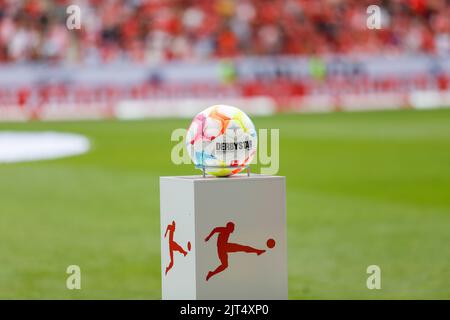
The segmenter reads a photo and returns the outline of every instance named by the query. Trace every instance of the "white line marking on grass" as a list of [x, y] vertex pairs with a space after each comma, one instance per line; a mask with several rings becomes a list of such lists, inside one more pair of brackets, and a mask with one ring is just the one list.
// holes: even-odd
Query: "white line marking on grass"
[[4, 131], [0, 133], [0, 163], [10, 163], [30, 161], [53, 159], [77, 155], [85, 153], [90, 149], [90, 142], [85, 136], [77, 134], [50, 132], [26, 132]]

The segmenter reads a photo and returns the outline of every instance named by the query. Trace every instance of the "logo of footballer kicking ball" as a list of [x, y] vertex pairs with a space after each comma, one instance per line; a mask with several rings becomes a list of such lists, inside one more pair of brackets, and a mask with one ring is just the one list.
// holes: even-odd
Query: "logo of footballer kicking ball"
[[256, 153], [257, 145], [257, 134], [253, 123], [249, 117], [242, 111], [235, 107], [224, 105], [215, 105], [206, 109], [195, 116], [186, 134], [186, 147], [189, 155], [196, 167], [209, 174], [220, 177], [230, 176], [238, 173], [247, 168]]
[[171, 270], [174, 265], [174, 252], [177, 252], [181, 254], [185, 257], [191, 249], [191, 244], [188, 240], [187, 245], [187, 251], [180, 245], [174, 239], [174, 234], [176, 229], [176, 225], [175, 221], [172, 221], [172, 223], [168, 225], [165, 232], [164, 237], [165, 238], [166, 238], [168, 234], [169, 255], [170, 259], [169, 265], [166, 267], [165, 272], [165, 276]]
[[[253, 253], [259, 256], [267, 251], [264, 249], [260, 249], [247, 245], [230, 242], [229, 239], [230, 235], [235, 231], [235, 222], [230, 221], [224, 226], [215, 227], [204, 240], [207, 242], [217, 233], [217, 253], [220, 263], [214, 270], [209, 271], [206, 277], [206, 282], [212, 277], [226, 270], [229, 266], [228, 261], [229, 254], [241, 252], [242, 253]], [[191, 244], [189, 240], [187, 243], [187, 250], [184, 249], [179, 243], [174, 240], [174, 235], [176, 228], [175, 220], [167, 226], [164, 236], [165, 239], [168, 235], [169, 255], [170, 260], [165, 269], [165, 275], [167, 276], [168, 272], [174, 267], [174, 253], [177, 252], [181, 254], [185, 257], [191, 249]], [[270, 238], [266, 241], [267, 248], [271, 249], [274, 248], [276, 243], [274, 239]]]
[[[212, 277], [226, 270], [229, 266], [228, 262], [229, 254], [234, 253], [242, 252], [243, 253], [253, 253], [259, 256], [267, 251], [264, 249], [259, 249], [248, 245], [244, 245], [237, 243], [233, 243], [229, 241], [230, 234], [234, 232], [235, 228], [235, 222], [229, 221], [226, 225], [214, 228], [210, 233], [205, 239], [205, 242], [208, 242], [213, 235], [217, 233], [217, 253], [220, 263], [220, 264], [216, 269], [209, 271], [206, 277], [206, 282]], [[274, 239], [271, 238], [267, 240], [266, 244], [269, 249], [274, 248], [276, 243]]]

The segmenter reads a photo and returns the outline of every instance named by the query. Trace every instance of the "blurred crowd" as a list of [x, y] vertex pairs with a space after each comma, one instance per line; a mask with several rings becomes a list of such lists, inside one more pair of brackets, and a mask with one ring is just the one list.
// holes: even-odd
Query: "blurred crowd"
[[[15, 62], [43, 61], [51, 63], [88, 63], [130, 61], [138, 63], [151, 63], [177, 59], [188, 60], [198, 60], [217, 57], [236, 57], [252, 55], [299, 54], [384, 54], [417, 53], [450, 54], [450, 0], [394, 0], [390, 1], [362, 0], [130, 0], [0, 0], [0, 63]], [[76, 3], [81, 9], [81, 30], [68, 30], [66, 26], [66, 7]], [[365, 9], [371, 4], [378, 4], [381, 8], [381, 30], [369, 30], [366, 25], [368, 14]]]

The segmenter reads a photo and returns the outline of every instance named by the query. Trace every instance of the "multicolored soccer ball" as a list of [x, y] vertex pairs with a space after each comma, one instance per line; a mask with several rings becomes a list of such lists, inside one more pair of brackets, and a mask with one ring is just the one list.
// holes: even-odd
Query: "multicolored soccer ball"
[[225, 177], [238, 173], [247, 168], [256, 153], [257, 147], [257, 134], [253, 123], [249, 117], [242, 111], [235, 107], [224, 105], [215, 105], [206, 109], [195, 116], [186, 134], [186, 147], [189, 154], [196, 167], [214, 176]]

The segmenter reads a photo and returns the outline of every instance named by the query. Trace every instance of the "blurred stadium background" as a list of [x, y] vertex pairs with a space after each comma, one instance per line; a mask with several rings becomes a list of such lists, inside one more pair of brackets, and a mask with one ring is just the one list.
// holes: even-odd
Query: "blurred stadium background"
[[[450, 64], [450, 0], [284, 0], [106, 0], [0, 0], [0, 132], [65, 132], [82, 134], [90, 140], [91, 149], [86, 155], [58, 160], [2, 164], [0, 158], [0, 298], [160, 298], [159, 221], [158, 176], [197, 173], [191, 166], [175, 166], [170, 160], [172, 129], [188, 127], [190, 117], [211, 104], [232, 104], [252, 114], [257, 128], [280, 128], [280, 174], [287, 176], [290, 298], [450, 298], [450, 190], [450, 108]], [[81, 265], [82, 291], [70, 291], [65, 288], [65, 268], [71, 264]], [[381, 265], [383, 290], [366, 289], [366, 267], [372, 264]], [[67, 29], [67, 6], [74, 4], [81, 8], [81, 30]], [[381, 9], [381, 29], [367, 29], [368, 6], [377, 4]], [[0, 154], [7, 154], [12, 144], [4, 138]]]

